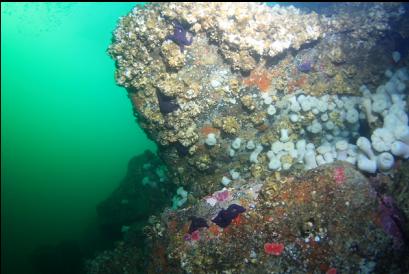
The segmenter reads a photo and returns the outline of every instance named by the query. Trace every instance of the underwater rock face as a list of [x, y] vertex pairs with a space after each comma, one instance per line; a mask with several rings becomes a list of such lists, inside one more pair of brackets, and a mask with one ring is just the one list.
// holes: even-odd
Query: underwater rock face
[[86, 261], [86, 273], [91, 274], [107, 274], [120, 273], [137, 274], [141, 273], [141, 265], [143, 265], [143, 258], [141, 249], [132, 245], [125, 245], [122, 241], [112, 250], [103, 251], [99, 254], [92, 260]]
[[[126, 88], [139, 124], [159, 146], [158, 154], [166, 165], [171, 181], [179, 186], [173, 199], [173, 211], [169, 207], [159, 216], [152, 216], [144, 230], [147, 236], [145, 252], [150, 254], [139, 267], [142, 272], [155, 273], [399, 273], [409, 270], [407, 246], [408, 224], [382, 197], [397, 196], [397, 204], [407, 216], [408, 204], [407, 172], [398, 169], [409, 156], [408, 94], [409, 76], [409, 54], [402, 53], [396, 59], [397, 41], [407, 39], [408, 14], [400, 3], [332, 4], [320, 14], [305, 11], [289, 6], [271, 6], [255, 3], [159, 3], [136, 8], [119, 21], [109, 52], [116, 62], [116, 81]], [[389, 179], [375, 179], [380, 173]], [[121, 254], [107, 255], [107, 260]], [[127, 250], [125, 246], [122, 252], [126, 258]]]
[[142, 237], [142, 229], [147, 223], [149, 216], [160, 213], [163, 208], [170, 205], [170, 201], [175, 187], [169, 179], [168, 172], [162, 161], [154, 154], [147, 150], [141, 155], [135, 157], [130, 160], [127, 173], [117, 189], [105, 200], [99, 204], [97, 208], [99, 229], [100, 228], [103, 236], [108, 240], [112, 241], [121, 239], [124, 234], [133, 226], [132, 231], [134, 235], [138, 234]]
[[[196, 205], [177, 212], [165, 211], [148, 232], [153, 245], [153, 251], [164, 248], [168, 251], [166, 260], [153, 256], [149, 271], [154, 272], [152, 266], [168, 273], [217, 273], [221, 268], [229, 273], [324, 273], [334, 267], [338, 273], [360, 273], [370, 268], [377, 273], [391, 273], [399, 264], [399, 254], [395, 252], [395, 237], [384, 231], [381, 219], [384, 214], [378, 207], [380, 202], [375, 191], [371, 186], [367, 178], [349, 164], [339, 162], [306, 172], [303, 176], [280, 178], [269, 177], [262, 183], [249, 181], [239, 189], [228, 188], [231, 197], [226, 201], [211, 206], [204, 197]], [[218, 214], [219, 208], [235, 204], [239, 204], [247, 209], [223, 229], [213, 224], [208, 227], [199, 228], [195, 237], [184, 237], [189, 231], [189, 218], [185, 215], [190, 214], [209, 220]], [[344, 175], [343, 181], [337, 183], [334, 179], [342, 168]], [[161, 230], [160, 237], [155, 230]]]
[[[405, 9], [400, 4], [334, 4], [329, 7], [327, 13], [306, 12], [291, 6], [270, 6], [254, 3], [161, 3], [137, 8], [121, 19], [114, 33], [114, 41], [108, 50], [117, 63], [116, 78], [118, 84], [126, 87], [140, 125], [160, 147], [159, 154], [166, 164], [175, 183], [182, 185], [194, 196], [201, 197], [219, 189], [227, 179], [236, 181], [227, 175], [233, 169], [246, 178], [262, 179], [274, 172], [298, 172], [338, 160], [349, 161], [365, 172], [387, 171], [393, 167], [394, 157], [409, 157], [409, 145], [405, 143], [406, 126], [405, 119], [401, 120], [401, 137], [394, 137], [390, 128], [399, 125], [388, 122], [406, 111], [405, 100], [409, 76], [407, 68], [408, 57], [404, 53], [398, 64], [391, 58], [396, 47], [384, 37], [393, 25], [405, 24]], [[379, 161], [368, 155], [355, 145], [360, 135], [360, 125], [367, 125], [374, 132], [370, 145]], [[386, 140], [387, 148], [378, 140]], [[401, 31], [409, 26], [400, 26]]]

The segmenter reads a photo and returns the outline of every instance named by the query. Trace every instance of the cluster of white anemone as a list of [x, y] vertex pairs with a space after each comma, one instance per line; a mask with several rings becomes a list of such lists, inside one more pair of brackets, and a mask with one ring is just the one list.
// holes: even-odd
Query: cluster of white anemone
[[[408, 117], [406, 113], [406, 83], [409, 79], [407, 68], [401, 68], [393, 72], [389, 70], [384, 73], [389, 79], [372, 93], [365, 85], [360, 88], [361, 96], [348, 96], [326, 95], [319, 97], [306, 95], [300, 90], [291, 96], [287, 96], [271, 110], [272, 103], [265, 94], [262, 98], [267, 106], [268, 114], [278, 119], [281, 114], [289, 117], [291, 122], [296, 123], [302, 121], [308, 113], [312, 113], [315, 118], [311, 123], [297, 132], [298, 140], [292, 141], [290, 137], [290, 130], [286, 128], [280, 128], [280, 139], [272, 143], [270, 149], [265, 152], [262, 145], [257, 143], [253, 140], [243, 140], [238, 137], [232, 141], [228, 154], [233, 158], [237, 152], [250, 151], [249, 163], [259, 163], [258, 158], [261, 153], [266, 153], [269, 160], [268, 169], [272, 171], [289, 170], [294, 163], [302, 163], [307, 170], [324, 164], [328, 164], [337, 160], [346, 161], [357, 166], [362, 171], [373, 173], [379, 171], [386, 172], [392, 168], [396, 157], [409, 158], [409, 136]], [[365, 137], [359, 136], [360, 119], [365, 119], [371, 124], [381, 119], [383, 126], [373, 130], [370, 140]], [[311, 141], [311, 136], [320, 139], [319, 145], [314, 145]], [[352, 139], [357, 140], [355, 144], [348, 142]], [[292, 161], [288, 161], [288, 157], [292, 157]], [[337, 117], [335, 122], [333, 117]]]

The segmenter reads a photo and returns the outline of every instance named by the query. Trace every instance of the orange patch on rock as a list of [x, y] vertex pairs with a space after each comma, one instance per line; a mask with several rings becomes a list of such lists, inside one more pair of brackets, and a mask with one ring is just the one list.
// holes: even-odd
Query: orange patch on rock
[[267, 222], [271, 222], [275, 219], [271, 216], [264, 216], [264, 220]]
[[310, 190], [306, 184], [305, 184], [297, 186], [294, 190], [293, 188], [293, 193], [291, 193], [293, 197], [293, 199], [296, 203], [301, 204], [307, 203], [311, 202], [311, 197]]
[[305, 77], [304, 75], [300, 77], [299, 78], [288, 82], [287, 87], [289, 92], [291, 92], [295, 91], [296, 88], [301, 88], [307, 84], [308, 83], [308, 79], [306, 75]]
[[290, 196], [288, 192], [285, 192], [278, 196], [278, 200], [280, 198], [282, 199], [280, 200], [287, 201], [290, 199]]
[[214, 236], [218, 236], [220, 233], [220, 231], [217, 225], [211, 225], [209, 228], [210, 233], [214, 235]]
[[168, 229], [173, 233], [176, 232], [177, 226], [177, 222], [174, 220], [170, 220], [172, 221], [169, 221], [167, 225], [168, 225]]
[[279, 218], [285, 217], [284, 216], [286, 212], [286, 209], [283, 207], [276, 207], [274, 211], [275, 216]]
[[257, 86], [258, 88], [261, 92], [265, 92], [270, 88], [271, 84], [272, 76], [267, 70], [261, 69], [255, 69], [251, 71], [250, 76], [248, 76], [245, 80], [244, 78], [243, 84], [247, 86]]
[[258, 131], [263, 132], [269, 128], [270, 127], [266, 124], [264, 123], [260, 125], [261, 126], [256, 127]]
[[242, 216], [240, 215], [237, 216], [237, 217], [232, 220], [232, 224], [236, 225], [240, 225], [244, 223], [244, 220]]
[[183, 233], [184, 234], [188, 233], [190, 225], [190, 221], [189, 223], [184, 224], [181, 230]]
[[209, 125], [204, 125], [202, 129], [201, 128], [201, 133], [205, 136], [206, 136], [211, 133], [213, 133], [217, 135], [219, 135], [220, 131], [220, 130]]
[[308, 83], [308, 79], [307, 76], [304, 75], [302, 76], [298, 79], [297, 78], [296, 85], [300, 87], [301, 87], [307, 84]]

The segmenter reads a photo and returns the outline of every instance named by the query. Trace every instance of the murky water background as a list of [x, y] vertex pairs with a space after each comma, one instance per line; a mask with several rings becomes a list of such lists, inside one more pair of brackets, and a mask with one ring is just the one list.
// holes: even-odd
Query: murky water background
[[65, 3], [1, 3], [1, 158], [2, 274], [31, 273], [27, 256], [38, 244], [55, 244], [64, 239], [79, 239], [87, 227], [91, 226], [96, 214], [96, 204], [105, 198], [117, 185], [124, 175], [130, 158], [148, 148], [155, 150], [154, 146], [134, 122], [129, 101], [124, 91], [115, 85], [113, 74], [114, 64], [106, 53], [117, 19], [132, 9], [135, 3], [87, 3], [83, 4]]

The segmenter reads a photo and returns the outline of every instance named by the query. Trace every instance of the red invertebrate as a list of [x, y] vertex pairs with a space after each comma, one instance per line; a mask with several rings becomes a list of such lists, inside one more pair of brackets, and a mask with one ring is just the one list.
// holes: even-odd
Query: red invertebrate
[[191, 235], [191, 240], [196, 241], [200, 239], [200, 234], [199, 230], [194, 231]]
[[345, 172], [344, 168], [342, 167], [336, 167], [334, 170], [333, 177], [337, 185], [340, 185], [344, 183], [346, 179]]
[[214, 235], [214, 236], [218, 236], [220, 234], [220, 230], [217, 225], [211, 225], [209, 228], [210, 233]]
[[265, 243], [264, 245], [264, 249], [265, 253], [277, 256], [281, 255], [284, 249], [284, 244], [280, 243]]

